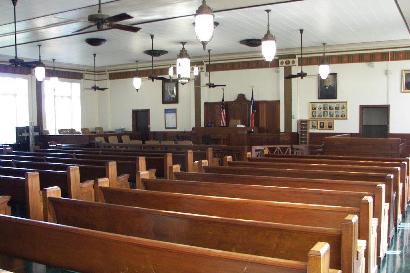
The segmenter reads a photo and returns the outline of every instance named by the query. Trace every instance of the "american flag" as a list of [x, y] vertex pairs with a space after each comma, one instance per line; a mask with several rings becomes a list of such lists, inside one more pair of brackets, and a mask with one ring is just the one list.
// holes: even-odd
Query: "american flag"
[[220, 125], [222, 127], [226, 127], [226, 112], [224, 98], [224, 89], [223, 91], [223, 95], [221, 103], [220, 114], [221, 114]]
[[255, 123], [256, 104], [256, 103], [254, 99], [253, 87], [252, 90], [251, 104], [250, 109], [250, 126], [253, 132], [254, 129]]

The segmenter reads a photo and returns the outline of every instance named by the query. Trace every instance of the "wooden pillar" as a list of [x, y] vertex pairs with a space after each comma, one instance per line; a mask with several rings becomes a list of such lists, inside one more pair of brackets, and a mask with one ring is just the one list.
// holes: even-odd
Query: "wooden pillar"
[[194, 87], [195, 109], [195, 127], [201, 127], [201, 112], [202, 108], [201, 101], [201, 73], [199, 73], [199, 74], [195, 79], [194, 83]]
[[[287, 132], [292, 132], [292, 80], [290, 79], [284, 79], [284, 131]], [[284, 76], [290, 75], [292, 72], [292, 68], [291, 66], [287, 66], [285, 67], [284, 68]]]

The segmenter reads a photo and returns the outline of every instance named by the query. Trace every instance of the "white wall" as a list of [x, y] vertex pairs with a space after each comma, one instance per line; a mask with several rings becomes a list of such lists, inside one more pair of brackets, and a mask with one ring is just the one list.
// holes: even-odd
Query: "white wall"
[[[410, 61], [402, 61], [398, 62], [384, 62], [331, 65], [331, 72], [338, 73], [337, 92], [337, 101], [348, 101], [348, 120], [335, 120], [335, 131], [316, 131], [319, 132], [354, 133], [359, 133], [359, 105], [381, 105], [390, 104], [390, 133], [410, 133], [410, 113], [409, 109], [410, 101], [410, 94], [401, 93], [401, 73], [402, 69], [410, 69]], [[293, 131], [296, 131], [296, 120], [309, 118], [309, 102], [319, 101], [317, 95], [318, 86], [317, 73], [318, 66], [304, 67], [304, 71], [310, 75], [314, 75], [304, 79], [294, 79], [292, 84], [294, 97], [293, 104], [293, 112], [294, 116]], [[300, 68], [294, 66], [293, 73], [297, 73]], [[333, 101], [331, 100], [322, 100], [325, 101]]]
[[[390, 104], [390, 133], [410, 133], [410, 94], [401, 93], [401, 70], [410, 68], [410, 61], [401, 61], [399, 62], [383, 62], [331, 65], [331, 71], [338, 74], [338, 97], [336, 101], [348, 101], [348, 120], [335, 120], [335, 131], [317, 131], [315, 132], [359, 133], [359, 105], [367, 105]], [[101, 126], [110, 130], [121, 128], [132, 129], [131, 113], [133, 109], [150, 109], [151, 115], [151, 131], [165, 131], [164, 118], [164, 108], [177, 108], [178, 126], [179, 131], [189, 131], [195, 124], [194, 85], [193, 81], [184, 86], [180, 86], [178, 104], [163, 105], [161, 98], [161, 81], [144, 80], [141, 90], [137, 93], [132, 86], [132, 79], [109, 81], [109, 91], [95, 93], [91, 91], [83, 91], [83, 120], [85, 127]], [[216, 84], [227, 84], [225, 91], [225, 101], [235, 100], [238, 94], [243, 93], [250, 100], [252, 87], [254, 88], [254, 95], [256, 100], [281, 100], [281, 132], [284, 128], [283, 89], [284, 89], [283, 68], [272, 68], [268, 69], [256, 69], [215, 72], [211, 73], [211, 81]], [[304, 79], [293, 79], [293, 107], [293, 131], [296, 131], [296, 120], [305, 119], [309, 117], [308, 112], [309, 102], [319, 101], [317, 97], [318, 82], [317, 77], [317, 66], [308, 66], [303, 69], [310, 75]], [[201, 103], [221, 101], [223, 91], [219, 88], [213, 89], [201, 88]], [[202, 73], [202, 85], [208, 82], [207, 74]], [[293, 67], [293, 73], [299, 72], [300, 67]], [[204, 112], [202, 106], [202, 123], [204, 119]]]

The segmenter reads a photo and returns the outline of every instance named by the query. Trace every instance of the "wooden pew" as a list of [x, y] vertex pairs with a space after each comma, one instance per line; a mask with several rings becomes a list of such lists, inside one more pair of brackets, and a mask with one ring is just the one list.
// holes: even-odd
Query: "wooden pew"
[[278, 202], [229, 198], [162, 192], [158, 192], [143, 190], [128, 190], [108, 188], [107, 181], [100, 180], [98, 186], [99, 193], [95, 195], [100, 197], [98, 201], [113, 204], [162, 210], [174, 211], [197, 214], [209, 215], [222, 217], [281, 223], [308, 226], [316, 226], [334, 228], [340, 227], [347, 214], [355, 214], [359, 216], [359, 238], [367, 241], [368, 256], [366, 254], [367, 272], [375, 272], [377, 269], [376, 261], [377, 263], [377, 232], [372, 230], [373, 214], [373, 198], [369, 196], [363, 197], [362, 202], [359, 208], [327, 206], [295, 203]]
[[10, 215], [11, 213], [11, 208], [8, 204], [11, 198], [10, 196], [0, 196], [0, 214]]
[[326, 243], [318, 243], [305, 254], [307, 262], [278, 259], [207, 249], [138, 238], [91, 230], [15, 218], [0, 215], [0, 233], [3, 237], [0, 241], [0, 252], [9, 255], [53, 266], [60, 267], [81, 272], [97, 272], [101, 273], [128, 272], [151, 273], [155, 272], [168, 273], [203, 273], [218, 272], [223, 268], [223, 273], [236, 273], [246, 271], [256, 273], [338, 273], [341, 271], [329, 269], [330, 246]]
[[65, 171], [59, 171], [36, 169], [24, 168], [4, 167], [0, 167], [0, 175], [18, 177], [25, 177], [27, 172], [36, 172], [39, 174], [40, 186], [41, 189], [54, 186], [59, 186], [62, 190], [63, 196], [78, 199], [91, 200], [89, 201], [95, 200], [93, 187], [94, 181], [88, 181], [84, 183], [80, 183], [80, 175], [78, 166], [68, 166]]
[[[339, 229], [324, 228], [277, 224], [255, 221], [224, 218], [217, 218], [209, 216], [189, 214], [184, 214], [173, 212], [89, 202], [52, 197], [48, 197], [49, 220], [61, 224], [139, 237], [214, 249], [237, 252], [247, 254], [302, 261], [306, 261], [305, 249], [310, 249], [317, 241], [322, 239], [330, 244], [332, 255], [330, 259], [330, 266], [341, 267], [343, 272], [360, 272], [363, 266], [363, 249], [358, 249], [357, 240], [358, 216], [349, 214]], [[51, 189], [51, 196], [57, 195], [55, 189]], [[44, 197], [49, 195], [47, 191], [43, 191]], [[247, 239], [238, 241], [239, 237]]]
[[405, 179], [401, 180], [401, 173], [399, 167], [364, 166], [337, 164], [338, 165], [321, 164], [313, 163], [309, 164], [305, 163], [289, 163], [267, 162], [261, 162], [257, 160], [253, 161], [232, 161], [230, 157], [223, 161], [226, 166], [239, 167], [265, 168], [282, 169], [316, 170], [321, 171], [334, 171], [357, 172], [364, 172], [379, 173], [387, 175], [392, 173], [393, 177], [393, 185], [399, 185], [398, 188], [393, 189], [399, 193], [400, 199], [400, 207], [395, 208], [401, 211], [399, 217], [405, 213], [407, 204], [406, 198], [403, 193], [406, 192], [405, 185], [406, 184]]
[[[138, 161], [139, 155], [131, 156], [112, 155], [106, 154], [94, 154], [84, 153], [80, 154], [74, 153], [38, 153], [16, 152], [13, 154], [18, 154], [33, 155], [51, 157], [60, 157], [65, 158], [69, 157], [77, 159], [97, 160], [128, 161]], [[160, 177], [167, 177], [168, 167], [173, 165], [172, 156], [171, 152], [166, 154], [151, 156], [145, 156], [146, 166], [149, 169], [156, 169], [156, 175]]]
[[[111, 187], [126, 188], [130, 188], [128, 181], [130, 175], [126, 174], [117, 177], [117, 166], [115, 161], [108, 161], [104, 162], [105, 166], [85, 165], [79, 165], [51, 162], [37, 162], [13, 160], [0, 160], [0, 166], [9, 166], [19, 168], [26, 168], [42, 170], [53, 170], [62, 171], [66, 170], [71, 166], [76, 166], [79, 168], [80, 176], [80, 180], [84, 185], [88, 183], [92, 183], [97, 179], [106, 177], [109, 179]], [[93, 199], [85, 199], [88, 200], [94, 200]], [[81, 163], [86, 163], [85, 161]]]
[[204, 167], [204, 171], [208, 173], [231, 174], [239, 174], [259, 176], [297, 177], [308, 178], [316, 178], [336, 180], [347, 180], [354, 181], [373, 182], [384, 183], [386, 191], [386, 200], [390, 205], [390, 215], [389, 219], [393, 219], [393, 221], [389, 221], [389, 228], [390, 234], [389, 238], [392, 238], [394, 233], [394, 228], [401, 222], [400, 200], [399, 196], [400, 192], [394, 190], [399, 190], [399, 185], [394, 185], [393, 175], [387, 175], [378, 173], [362, 172], [327, 171], [304, 170], [292, 169], [253, 168], [246, 167]]
[[39, 220], [43, 219], [43, 211], [41, 196], [39, 176], [38, 172], [28, 172], [24, 174], [24, 177], [16, 177], [0, 175], [0, 194], [10, 196], [10, 205], [12, 206], [16, 205], [21, 208], [25, 208], [25, 216], [26, 216], [32, 219]]
[[[106, 174], [104, 174], [103, 177], [109, 177], [112, 185], [112, 187], [129, 188], [129, 183], [131, 180], [131, 184], [135, 184], [136, 178], [136, 172], [140, 170], [145, 170], [145, 163], [145, 159], [140, 157], [137, 162], [133, 161], [114, 161], [113, 160], [111, 164], [110, 161], [104, 160], [81, 159], [67, 158], [51, 157], [39, 156], [5, 155], [0, 155], [0, 161], [14, 160], [19, 161], [41, 162], [58, 163], [62, 163], [76, 165], [80, 166], [80, 173], [83, 168], [86, 176], [91, 175], [96, 171], [90, 171], [85, 170], [83, 165], [101, 166], [105, 167]], [[94, 180], [94, 178], [102, 175], [101, 173], [89, 178]], [[143, 162], [144, 169], [141, 169], [142, 163]]]
[[[305, 203], [360, 208], [362, 198], [368, 195], [372, 196], [376, 203], [374, 208], [374, 212], [375, 217], [380, 217], [378, 226], [377, 221], [372, 225], [372, 230], [377, 229], [377, 251], [379, 261], [383, 258], [387, 250], [388, 240], [388, 205], [385, 205], [384, 198], [384, 185], [375, 183], [364, 183], [348, 181], [338, 181], [297, 179], [293, 178], [295, 185], [288, 185], [290, 179], [283, 178], [281, 182], [280, 179], [271, 177], [257, 177], [249, 176], [190, 173], [181, 172], [175, 174], [177, 179], [191, 180], [192, 181], [172, 180], [161, 180], [145, 179], [149, 176], [146, 173], [141, 175], [140, 188], [153, 191], [160, 191], [202, 195], [209, 195], [249, 199], [263, 200], [284, 202]], [[254, 185], [260, 183], [266, 186]], [[275, 180], [279, 180], [275, 187]]]
[[408, 159], [404, 158], [402, 159], [398, 159], [388, 160], [388, 158], [384, 159], [379, 158], [375, 158], [375, 160], [370, 160], [369, 158], [365, 158], [355, 157], [351, 159], [344, 159], [338, 156], [334, 158], [319, 158], [279, 157], [274, 157], [252, 158], [248, 158], [249, 161], [256, 162], [265, 162], [288, 163], [298, 163], [330, 165], [338, 165], [336, 166], [345, 165], [366, 166], [389, 167], [400, 167], [400, 182], [404, 185], [403, 196], [403, 200], [408, 200], [403, 203], [408, 203], [410, 197], [409, 194], [410, 185], [409, 174], [409, 167]]

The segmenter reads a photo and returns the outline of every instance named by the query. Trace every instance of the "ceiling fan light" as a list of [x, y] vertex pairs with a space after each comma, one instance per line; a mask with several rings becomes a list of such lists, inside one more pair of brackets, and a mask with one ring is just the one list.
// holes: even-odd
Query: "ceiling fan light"
[[264, 57], [266, 61], [271, 62], [275, 57], [277, 48], [276, 43], [276, 41], [273, 35], [269, 32], [265, 35], [265, 36], [262, 41], [262, 54]]
[[194, 66], [193, 71], [194, 76], [198, 76], [199, 74], [199, 67], [198, 66]]
[[330, 66], [327, 64], [321, 64], [319, 67], [319, 74], [322, 80], [327, 79], [330, 72]]
[[45, 77], [45, 71], [46, 73], [44, 65], [38, 65], [34, 70], [34, 74], [36, 78], [36, 80], [40, 82], [44, 81]]
[[191, 67], [190, 62], [190, 58], [187, 51], [184, 46], [185, 44], [186, 43], [182, 43], [183, 47], [179, 53], [176, 65], [176, 71], [178, 78], [180, 81], [181, 83], [181, 80], [188, 82], [190, 78]]
[[142, 83], [142, 78], [141, 78], [137, 76], [136, 75], [133, 79], [133, 86], [137, 91], [138, 92], [141, 87]]
[[205, 42], [205, 43], [209, 42], [212, 38], [214, 33], [215, 24], [214, 26], [214, 14], [212, 8], [211, 8], [207, 5], [205, 0], [203, 0], [201, 6], [197, 9], [195, 17], [195, 31], [197, 38], [200, 42]]
[[171, 76], [171, 79], [174, 75], [174, 70], [173, 66], [170, 66], [168, 70], [168, 74], [170, 78]]

